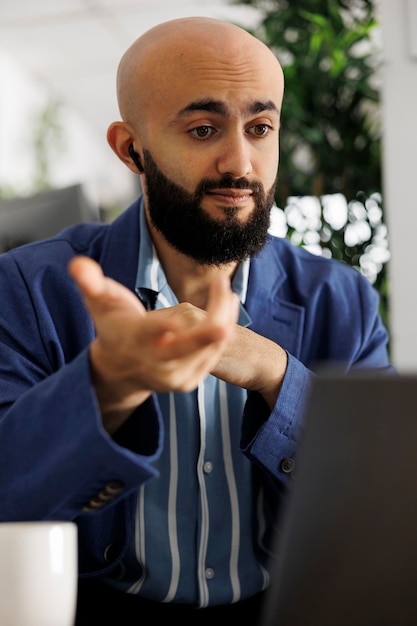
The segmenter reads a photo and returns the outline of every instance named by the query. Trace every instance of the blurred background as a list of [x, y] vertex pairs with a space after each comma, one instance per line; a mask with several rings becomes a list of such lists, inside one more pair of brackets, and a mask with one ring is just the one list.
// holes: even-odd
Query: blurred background
[[110, 221], [139, 194], [139, 179], [123, 166], [108, 146], [106, 138], [107, 125], [119, 118], [115, 89], [116, 68], [124, 51], [141, 33], [161, 21], [182, 16], [201, 15], [216, 17], [236, 23], [257, 35], [274, 50], [284, 69], [286, 88], [282, 117], [280, 171], [271, 231], [313, 251], [345, 261], [364, 274], [381, 294], [381, 312], [390, 331], [392, 359], [400, 370], [417, 370], [417, 289], [414, 278], [417, 261], [414, 251], [417, 226], [414, 183], [417, 155], [417, 0], [240, 0], [58, 0], [0, 0], [0, 250], [54, 233], [66, 224], [87, 219]]
[[35, 188], [82, 183], [95, 200], [106, 210], [129, 202], [136, 194], [136, 177], [128, 172], [107, 145], [106, 133], [109, 123], [120, 118], [117, 106], [115, 84], [117, 65], [126, 48], [147, 29], [164, 20], [188, 15], [208, 15], [253, 26], [257, 11], [249, 6], [231, 6], [223, 0], [80, 0], [0, 0], [0, 187], [3, 195], [18, 192], [30, 193]]

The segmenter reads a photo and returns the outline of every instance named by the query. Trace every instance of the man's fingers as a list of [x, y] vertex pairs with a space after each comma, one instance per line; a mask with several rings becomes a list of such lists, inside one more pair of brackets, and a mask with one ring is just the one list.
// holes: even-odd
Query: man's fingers
[[93, 260], [87, 257], [78, 256], [74, 258], [69, 262], [68, 269], [71, 276], [85, 296], [95, 297], [100, 296], [104, 288], [104, 276], [100, 266]]
[[[190, 312], [185, 313], [173, 306], [171, 310], [160, 310], [147, 313], [137, 297], [127, 288], [103, 274], [101, 267], [93, 260], [87, 257], [78, 256], [71, 260], [68, 267], [69, 273], [79, 288], [95, 324], [99, 336], [116, 350], [119, 345], [140, 343], [141, 349], [155, 350], [154, 357], [161, 362], [168, 362], [172, 360], [197, 358], [199, 352], [211, 346], [215, 352], [221, 348], [220, 344], [231, 335], [237, 321], [239, 302], [237, 296], [231, 292], [229, 281], [220, 276], [212, 283], [207, 310], [204, 314], [200, 311], [200, 321], [196, 315], [190, 317]], [[131, 338], [126, 342], [127, 334]]]
[[114, 280], [105, 276], [99, 264], [88, 257], [79, 256], [72, 259], [68, 266], [69, 273], [76, 283], [85, 298], [87, 306], [92, 314], [109, 312], [115, 310], [134, 311], [142, 315], [146, 312], [138, 298], [126, 288]]
[[239, 307], [239, 299], [237, 295], [231, 292], [229, 280], [219, 276], [211, 285], [206, 315], [198, 324], [190, 328], [185, 326], [177, 333], [168, 332], [159, 338], [158, 345], [161, 349], [166, 347], [165, 358], [183, 358], [209, 346], [218, 349], [220, 343], [229, 338], [234, 331], [238, 319]]
[[239, 300], [237, 295], [231, 292], [229, 279], [223, 276], [218, 276], [212, 283], [210, 287], [209, 298], [207, 308], [208, 318], [212, 324], [218, 324], [222, 326], [237, 322], [239, 310]]

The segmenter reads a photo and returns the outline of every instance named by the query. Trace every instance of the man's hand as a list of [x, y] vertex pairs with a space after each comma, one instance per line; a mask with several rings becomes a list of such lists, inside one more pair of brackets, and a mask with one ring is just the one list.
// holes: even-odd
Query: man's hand
[[[271, 410], [275, 405], [278, 395], [287, 367], [287, 354], [281, 346], [247, 328], [237, 325], [232, 337], [221, 356], [217, 361], [210, 373], [226, 382], [251, 391], [256, 391], [262, 395]], [[186, 326], [191, 327], [201, 324], [207, 312], [196, 307], [184, 304], [165, 310], [168, 316], [172, 313], [181, 314], [186, 320]]]
[[69, 272], [81, 291], [96, 328], [96, 337], [90, 347], [90, 359], [92, 376], [105, 427], [111, 434], [122, 424], [136, 407], [147, 399], [152, 392], [179, 391], [191, 391], [211, 371], [216, 367], [233, 335], [236, 325], [239, 303], [236, 295], [231, 292], [229, 281], [220, 276], [211, 285], [206, 313], [197, 320], [194, 316], [192, 325], [186, 313], [187, 309], [193, 309], [192, 305], [184, 304], [166, 309], [147, 312], [134, 294], [117, 282], [104, 276], [100, 267], [95, 261], [81, 256], [73, 259], [69, 265]]

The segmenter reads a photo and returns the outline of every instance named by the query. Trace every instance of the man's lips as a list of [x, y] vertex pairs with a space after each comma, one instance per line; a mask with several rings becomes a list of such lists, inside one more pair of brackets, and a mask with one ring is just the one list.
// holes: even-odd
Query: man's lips
[[229, 204], [238, 204], [247, 201], [252, 195], [252, 190], [248, 189], [216, 189], [205, 192], [208, 196], [215, 197], [219, 201]]

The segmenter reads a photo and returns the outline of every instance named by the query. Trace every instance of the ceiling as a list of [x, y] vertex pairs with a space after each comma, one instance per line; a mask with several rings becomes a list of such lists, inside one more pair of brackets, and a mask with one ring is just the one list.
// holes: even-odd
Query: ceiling
[[0, 48], [14, 59], [21, 67], [48, 86], [59, 99], [83, 116], [102, 139], [110, 122], [119, 118], [115, 92], [115, 79], [118, 62], [126, 48], [143, 32], [159, 22], [178, 17], [196, 15], [217, 17], [238, 23], [245, 27], [253, 26], [256, 22], [257, 13], [253, 7], [242, 5], [233, 5], [227, 0], [0, 0]]

